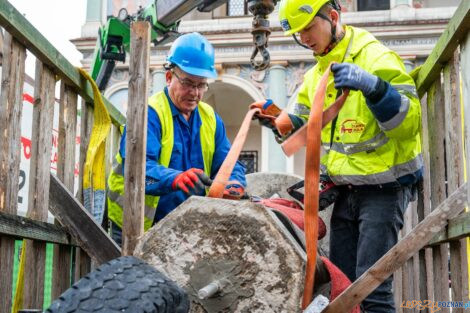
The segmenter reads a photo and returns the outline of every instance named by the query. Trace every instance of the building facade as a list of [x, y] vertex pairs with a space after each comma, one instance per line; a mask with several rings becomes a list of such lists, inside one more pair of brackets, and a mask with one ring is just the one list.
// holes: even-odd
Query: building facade
[[[250, 103], [271, 97], [278, 106], [288, 109], [292, 107], [305, 72], [314, 65], [311, 51], [298, 46], [291, 37], [284, 37], [278, 21], [277, 9], [270, 17], [272, 32], [269, 39], [269, 50], [271, 57], [270, 67], [263, 71], [254, 71], [250, 65], [250, 57], [253, 49], [251, 32], [252, 16], [248, 13], [244, 0], [230, 0], [226, 4], [209, 13], [193, 11], [183, 18], [179, 30], [183, 33], [197, 31], [206, 36], [214, 46], [216, 51], [216, 65], [219, 75], [217, 79], [210, 81], [210, 87], [204, 100], [213, 106], [225, 122], [229, 138], [234, 139]], [[401, 56], [409, 70], [422, 63], [430, 53], [459, 4], [461, 0], [340, 0], [343, 6], [342, 23], [367, 29], [383, 43]], [[250, 171], [262, 171], [294, 173], [303, 176], [305, 151], [300, 151], [292, 157], [286, 158], [269, 130], [253, 122], [242, 158]], [[87, 0], [87, 17], [82, 29], [82, 36], [72, 41], [83, 55], [82, 65], [86, 68], [90, 68], [93, 57], [98, 27], [104, 22], [109, 15], [116, 15], [120, 8], [125, 7], [131, 13], [136, 12], [139, 6], [146, 6], [151, 0]], [[127, 102], [128, 72], [128, 64], [117, 64], [104, 95], [125, 114]], [[169, 45], [152, 47], [151, 58], [151, 73], [152, 81], [150, 93], [162, 90], [166, 84], [163, 66]]]

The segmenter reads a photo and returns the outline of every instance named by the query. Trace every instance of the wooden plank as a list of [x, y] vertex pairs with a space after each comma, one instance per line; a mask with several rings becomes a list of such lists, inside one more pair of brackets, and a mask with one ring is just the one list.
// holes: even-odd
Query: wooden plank
[[90, 256], [86, 253], [86, 251], [78, 247], [75, 251], [75, 270], [74, 281], [77, 281], [87, 274], [92, 270], [92, 264]]
[[[0, 1], [0, 25], [8, 31], [19, 41], [24, 45], [39, 59], [50, 67], [55, 73], [59, 74], [62, 78], [66, 79], [68, 84], [76, 89], [89, 103], [93, 103], [93, 92], [90, 84], [86, 80], [82, 78], [78, 70], [63, 56], [59, 52], [39, 31], [35, 29], [31, 23], [7, 1]], [[126, 123], [125, 118], [107, 99], [103, 98], [114, 124], [118, 126]]]
[[91, 131], [93, 123], [93, 108], [83, 100], [82, 101], [80, 111], [80, 131], [79, 166], [79, 172], [78, 189], [76, 197], [83, 204], [83, 178], [84, 166], [86, 159], [87, 150], [90, 138]]
[[[404, 301], [408, 301], [412, 300], [417, 299], [413, 292], [413, 267], [412, 260], [408, 260], [402, 268], [403, 276], [403, 283], [401, 293], [402, 291], [402, 298]], [[401, 231], [402, 233], [402, 238], [406, 236], [406, 234], [410, 233], [412, 229], [412, 223], [411, 210], [409, 206], [404, 215], [404, 225]], [[410, 312], [414, 312], [413, 308]], [[396, 291], [393, 292], [399, 292], [398, 290]]]
[[[445, 148], [444, 146], [445, 134], [444, 129], [445, 125], [444, 104], [444, 95], [442, 89], [440, 75], [428, 90], [428, 126], [430, 165], [431, 206], [432, 210], [446, 198]], [[448, 275], [449, 271], [448, 264], [448, 258], [449, 250], [447, 244], [443, 244], [433, 248], [434, 298], [437, 301], [449, 301], [449, 292]], [[450, 308], [442, 308], [442, 313], [450, 313]]]
[[450, 219], [447, 229], [443, 232], [441, 232], [436, 236], [429, 242], [428, 246], [433, 246], [438, 245], [445, 242], [457, 241], [462, 238], [469, 237], [470, 235], [470, 212], [466, 212], [451, 220]]
[[[466, 147], [466, 166], [467, 172], [470, 168], [470, 107], [470, 32], [468, 32], [465, 39], [462, 42], [460, 46], [461, 78], [462, 93], [463, 97], [462, 98], [464, 110], [465, 130], [465, 142], [464, 146]], [[468, 300], [469, 292], [469, 276], [468, 272], [470, 269], [466, 265], [462, 272], [465, 280], [464, 287], [464, 294], [466, 299]], [[467, 239], [466, 245], [468, 250], [470, 247], [470, 239]], [[465, 254], [462, 258], [467, 258], [469, 254]], [[467, 198], [470, 200], [470, 190]], [[467, 262], [470, 262], [468, 259]]]
[[[30, 165], [30, 173], [27, 216], [32, 219], [40, 221], [47, 221], [49, 201], [50, 162], [51, 158], [52, 139], [52, 129], [55, 98], [55, 77], [54, 73], [38, 60], [36, 63], [36, 71], [33, 114], [31, 158]], [[34, 264], [34, 266], [26, 266], [25, 271], [24, 297], [23, 304], [25, 308], [42, 308], [43, 304], [45, 259], [46, 253], [44, 242], [38, 242], [32, 241], [27, 243], [25, 251], [26, 255], [26, 264]]]
[[2, 68], [2, 91], [0, 99], [0, 125], [2, 125], [2, 131], [0, 134], [0, 210], [7, 213], [16, 214], [18, 199], [18, 188], [20, 164], [21, 148], [20, 138], [21, 134], [21, 118], [23, 103], [23, 91], [26, 51], [10, 34], [6, 33], [5, 40], [5, 46], [4, 56], [6, 61]]
[[[87, 150], [89, 142], [93, 124], [93, 109], [91, 105], [86, 103], [82, 98], [81, 109], [81, 113], [80, 117], [81, 121], [80, 126], [80, 138], [79, 171], [79, 185], [77, 198], [79, 202], [83, 204], [83, 176], [84, 166], [86, 158]], [[89, 273], [91, 266], [91, 259], [81, 248], [77, 248], [74, 254], [75, 256], [75, 269], [74, 277], [73, 281], [78, 281], [82, 277]]]
[[[77, 94], [62, 80], [61, 87], [59, 118], [58, 158], [57, 167], [57, 176], [62, 181], [69, 191], [74, 192], [75, 152], [76, 129], [77, 123]], [[71, 277], [71, 247], [64, 245], [55, 245], [54, 248], [53, 260], [52, 297], [54, 299], [58, 298], [62, 293], [70, 287]]]
[[90, 213], [81, 205], [57, 178], [51, 174], [50, 182], [51, 181], [49, 193], [50, 197], [50, 204], [49, 209], [59, 221], [68, 231], [70, 235], [74, 238], [87, 253], [90, 256], [99, 264], [103, 263], [118, 257], [121, 255], [120, 249], [114, 242], [94, 220]]
[[[419, 251], [414, 255], [413, 255], [411, 276], [413, 276], [413, 289], [414, 299], [425, 299], [421, 297], [420, 289], [420, 285], [419, 258]], [[411, 230], [417, 226], [419, 222], [418, 221], [418, 214], [417, 209], [418, 205], [417, 201], [413, 201], [415, 202], [410, 203], [410, 208], [408, 209], [412, 211], [410, 212], [411, 218]]]
[[13, 273], [14, 256], [15, 244], [15, 240], [11, 238], [3, 236], [0, 236], [0, 266], [2, 270], [0, 274], [0, 280], [3, 282], [0, 285], [0, 293], [2, 296], [2, 300], [0, 303], [0, 312], [7, 312], [11, 309], [12, 303], [12, 299]]
[[69, 235], [64, 227], [44, 222], [37, 221], [29, 218], [0, 212], [0, 235], [14, 237], [11, 239], [29, 239], [37, 241], [41, 241], [66, 245], [71, 245], [78, 246], [78, 243]]
[[[2, 79], [1, 84], [2, 88], [2, 92], [0, 96], [0, 125], [2, 125], [2, 132], [0, 132], [0, 213], [3, 212], [13, 214], [17, 214], [19, 172], [20, 168], [20, 142], [21, 126], [22, 98], [23, 90], [26, 52], [25, 48], [16, 41], [12, 37], [9, 33], [5, 33], [5, 38], [3, 48], [3, 56]], [[2, 236], [0, 236], [0, 281], [5, 282], [0, 285], [0, 291], [3, 301], [0, 301], [0, 312], [5, 312], [10, 310], [12, 303], [11, 293], [12, 289], [14, 246], [14, 239]]]
[[[430, 175], [429, 136], [427, 99], [427, 95], [421, 99], [422, 125], [422, 151], [424, 163], [423, 175], [424, 179], [418, 184], [418, 220], [421, 221], [431, 213], [430, 192]], [[423, 299], [433, 299], [434, 292], [433, 277], [434, 277], [433, 270], [433, 262], [432, 249], [428, 247], [423, 253], [420, 253], [420, 294]]]
[[392, 284], [393, 284], [394, 295], [395, 307], [397, 313], [403, 313], [403, 307], [402, 309], [401, 304], [403, 301], [403, 295], [401, 291], [402, 289], [403, 291], [403, 272], [401, 268], [400, 267], [393, 275], [393, 280]]
[[418, 75], [417, 84], [417, 92], [421, 98], [424, 94], [440, 75], [440, 72], [443, 67], [452, 57], [459, 44], [463, 40], [470, 29], [470, 0], [462, 0], [454, 15], [449, 22], [444, 32], [439, 39], [433, 50], [426, 60]]
[[144, 229], [145, 185], [146, 144], [147, 139], [147, 98], [149, 82], [150, 48], [150, 24], [144, 20], [131, 24], [131, 46], [129, 91], [127, 117], [126, 152], [124, 175], [125, 179], [124, 212], [122, 239], [123, 239], [123, 255], [132, 255], [139, 238], [143, 235]]
[[[459, 53], [457, 49], [453, 56], [443, 70], [444, 84], [443, 82], [444, 90], [445, 129], [447, 180], [447, 185], [448, 193], [454, 192], [458, 187], [464, 183], [464, 170], [462, 130], [462, 118], [460, 102]], [[463, 282], [461, 270], [462, 266], [462, 256], [466, 251], [466, 245], [457, 240], [449, 242], [450, 262], [450, 272], [452, 299], [454, 301], [463, 301]], [[452, 313], [463, 313], [465, 308], [454, 308]]]
[[468, 185], [466, 183], [451, 195], [434, 210], [408, 234], [391, 249], [347, 289], [336, 298], [322, 313], [349, 312], [353, 307], [361, 302], [386, 279], [399, 268], [420, 249], [438, 232], [447, 224], [446, 221], [454, 217], [464, 210], [467, 203], [467, 191]]
[[57, 176], [72, 193], [74, 189], [75, 167], [75, 154], [77, 125], [77, 107], [78, 97], [71, 87], [67, 86], [62, 80], [61, 87], [60, 105], [59, 116], [59, 128], [58, 153]]

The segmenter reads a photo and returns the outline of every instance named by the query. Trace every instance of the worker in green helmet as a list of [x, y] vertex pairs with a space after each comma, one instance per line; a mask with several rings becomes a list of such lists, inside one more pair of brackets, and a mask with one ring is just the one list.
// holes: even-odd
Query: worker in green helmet
[[[414, 81], [406, 72], [403, 62], [397, 54], [383, 45], [366, 30], [341, 24], [341, 9], [337, 1], [323, 0], [282, 0], [279, 9], [280, 23], [286, 35], [292, 35], [299, 44], [313, 51], [316, 65], [306, 73], [298, 94], [293, 114], [288, 115], [292, 122], [292, 133], [306, 122], [320, 79], [331, 62], [335, 62], [331, 68], [332, 72], [328, 81], [324, 109], [328, 108], [341, 93], [341, 89], [350, 89], [350, 94], [336, 118], [326, 125], [321, 132], [321, 142], [326, 152], [321, 159], [321, 170], [337, 185], [339, 195], [335, 202], [331, 219], [330, 244], [330, 258], [353, 282], [397, 243], [399, 232], [403, 225], [404, 213], [414, 196], [416, 183], [422, 178], [423, 164], [420, 139], [421, 123], [421, 111]], [[395, 312], [391, 276], [362, 302], [364, 312], [386, 313]], [[278, 141], [286, 140], [277, 131], [273, 129]], [[269, 120], [261, 123], [269, 125]]]

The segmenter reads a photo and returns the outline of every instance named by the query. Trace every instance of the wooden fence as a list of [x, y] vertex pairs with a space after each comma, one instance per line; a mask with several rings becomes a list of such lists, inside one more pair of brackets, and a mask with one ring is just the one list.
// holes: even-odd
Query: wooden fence
[[[93, 118], [93, 94], [90, 85], [81, 78], [78, 72], [37, 30], [6, 1], [0, 1], [0, 26], [6, 30], [3, 55], [2, 90], [0, 98], [0, 123], [2, 130], [0, 141], [0, 279], [0, 312], [9, 312], [11, 305], [14, 239], [27, 238], [26, 251], [27, 265], [23, 308], [43, 308], [45, 242], [57, 244], [54, 255], [53, 299], [74, 281], [90, 270], [89, 254], [98, 264], [121, 254], [92, 219], [73, 195], [73, 177], [75, 154], [80, 153], [80, 172], [83, 166]], [[419, 191], [419, 200], [407, 216], [403, 235], [410, 231], [436, 208], [460, 202], [456, 197], [447, 198], [465, 182], [465, 159], [469, 168], [470, 158], [464, 158], [464, 147], [470, 156], [470, 86], [470, 0], [463, 0], [447, 29], [419, 73], [417, 90], [422, 100], [423, 122], [423, 146], [426, 169], [424, 181]], [[419, 307], [401, 308], [402, 301], [422, 300], [445, 301], [468, 301], [467, 237], [470, 232], [470, 213], [463, 213], [449, 222], [443, 217], [440, 225], [448, 224], [446, 231], [439, 234], [423, 249], [414, 255], [395, 275], [395, 294], [399, 312], [419, 311]], [[24, 69], [26, 50], [31, 51], [37, 58], [35, 85], [31, 167], [27, 218], [17, 216], [17, 207], [20, 135], [19, 123], [22, 108]], [[145, 98], [140, 97], [148, 87], [148, 76], [131, 76], [130, 91], [136, 99], [134, 105], [130, 102], [129, 140], [144, 142], [145, 128], [138, 128], [138, 121], [146, 117]], [[52, 123], [56, 82], [60, 80], [59, 145], [57, 179], [50, 175], [50, 158]], [[126, 165], [126, 180], [134, 174], [132, 182], [126, 181], [126, 187], [140, 192], [129, 193], [126, 203], [143, 208], [143, 166], [136, 166], [130, 174]], [[141, 53], [130, 63], [139, 73], [148, 67], [148, 47], [142, 48], [142, 40], [148, 42], [148, 28], [141, 26], [136, 43]], [[112, 158], [117, 146], [118, 127], [126, 121], [113, 106], [105, 101], [113, 121], [113, 139], [107, 143], [108, 157]], [[127, 255], [132, 249], [135, 239], [142, 231], [141, 210], [126, 226], [129, 245], [125, 250]], [[74, 151], [79, 100], [81, 99], [80, 113], [81, 133], [80, 151]], [[48, 209], [67, 228], [46, 223]], [[136, 159], [143, 157], [144, 149], [136, 144], [132, 149]], [[464, 312], [461, 308], [452, 312]], [[451, 312], [443, 308], [441, 312]]]
[[[462, 1], [451, 21], [419, 72], [417, 79], [417, 90], [421, 99], [422, 109], [423, 147], [425, 166], [424, 180], [419, 189], [419, 201], [413, 205], [408, 210], [402, 235], [411, 232], [414, 227], [442, 203], [466, 181], [465, 167], [469, 170], [470, 158], [470, 36], [470, 1]], [[417, 253], [395, 274], [395, 294], [398, 312], [418, 312], [420, 308], [418, 303], [413, 304], [413, 300], [421, 301], [424, 307], [424, 300], [439, 301], [462, 301], [466, 303], [469, 299], [468, 262], [468, 237], [470, 233], [470, 213], [462, 212], [458, 217], [449, 221], [448, 226], [431, 241], [428, 246]], [[453, 308], [451, 312], [464, 312], [464, 308]], [[450, 308], [441, 307], [440, 312], [450, 312]], [[431, 313], [434, 309], [428, 309]]]
[[[79, 240], [63, 227], [46, 223], [49, 209], [60, 209], [65, 205], [70, 208], [77, 208], [78, 203], [75, 198], [70, 198], [74, 188], [75, 156], [79, 154], [80, 173], [84, 163], [88, 141], [93, 121], [93, 96], [91, 85], [84, 80], [76, 69], [7, 1], [0, 1], [0, 25], [5, 31], [3, 46], [2, 89], [0, 100], [0, 250], [0, 312], [10, 312], [12, 303], [13, 265], [15, 239], [27, 239], [23, 245], [26, 255], [23, 308], [43, 308], [44, 282], [44, 268], [46, 253], [46, 243], [54, 243], [52, 299], [56, 298], [75, 281], [90, 271], [90, 255], [99, 263], [116, 256], [117, 248], [111, 248], [108, 256], [100, 255], [102, 249], [94, 249]], [[37, 58], [34, 88], [34, 101], [31, 143], [30, 173], [27, 217], [17, 216], [20, 155], [21, 118], [23, 103], [23, 89], [25, 73], [25, 60], [27, 49]], [[54, 113], [59, 115], [57, 177], [62, 183], [50, 174], [51, 164], [52, 129]], [[125, 123], [125, 119], [110, 103], [105, 101], [113, 121], [113, 134], [118, 134], [118, 126]], [[60, 84], [60, 112], [53, 112], [56, 100], [55, 92], [57, 84]], [[80, 136], [80, 151], [75, 151], [76, 135]], [[77, 126], [79, 118], [81, 126], [77, 135]], [[98, 236], [107, 236], [103, 233], [97, 232]], [[77, 195], [82, 195], [80, 187]], [[78, 179], [81, 187], [82, 179]]]

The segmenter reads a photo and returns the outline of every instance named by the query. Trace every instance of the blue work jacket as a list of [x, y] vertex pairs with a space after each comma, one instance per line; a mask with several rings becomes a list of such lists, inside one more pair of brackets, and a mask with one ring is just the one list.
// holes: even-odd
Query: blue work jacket
[[[176, 191], [172, 189], [172, 183], [176, 176], [185, 171], [191, 168], [198, 168], [203, 170], [204, 166], [200, 138], [200, 133], [201, 121], [197, 107], [192, 113], [188, 121], [183, 116], [175, 106], [168, 94], [167, 88], [164, 89], [169, 102], [173, 116], [174, 128], [174, 144], [169, 167], [161, 166], [158, 161], [160, 157], [161, 145], [161, 124], [158, 116], [155, 110], [149, 106], [148, 111], [147, 136], [146, 163], [146, 184], [145, 193], [149, 195], [160, 196], [154, 221], [154, 223], [160, 220], [184, 201], [188, 198], [182, 191]], [[211, 171], [211, 180], [215, 177], [227, 154], [230, 149], [231, 145], [227, 137], [224, 124], [220, 116], [216, 113], [215, 151], [213, 157]], [[238, 161], [235, 166], [231, 175], [230, 180], [236, 180], [246, 187], [245, 170], [244, 165]], [[124, 129], [120, 144], [120, 153], [123, 159], [125, 158], [126, 129]]]

